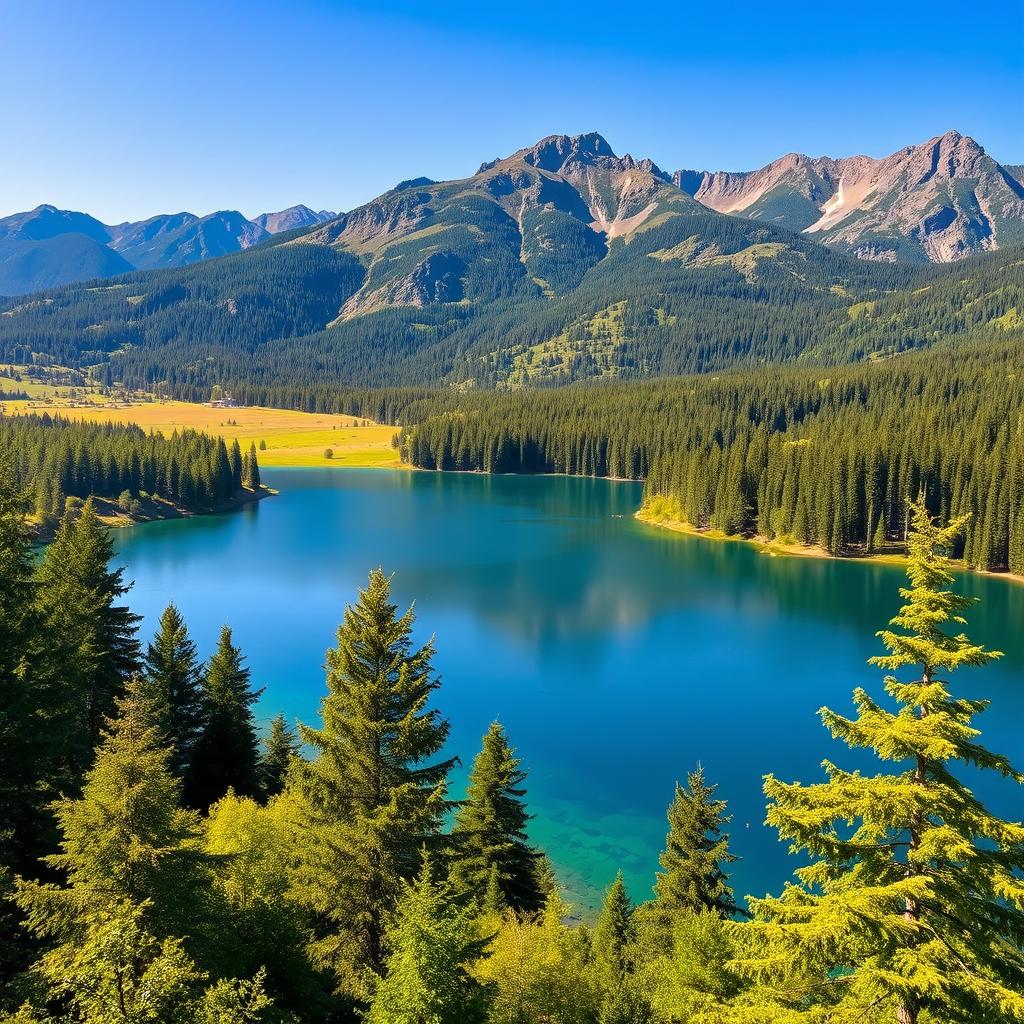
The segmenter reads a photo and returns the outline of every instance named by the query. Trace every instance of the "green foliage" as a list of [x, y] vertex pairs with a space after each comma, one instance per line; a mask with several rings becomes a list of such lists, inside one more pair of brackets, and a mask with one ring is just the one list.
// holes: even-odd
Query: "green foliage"
[[370, 1024], [469, 1024], [486, 1019], [486, 993], [469, 971], [482, 954], [485, 945], [468, 911], [457, 906], [447, 882], [434, 882], [430, 860], [427, 856], [417, 882], [405, 885], [397, 909], [395, 923], [389, 933], [390, 952], [384, 978], [380, 983], [365, 1019]]
[[662, 911], [699, 913], [709, 911], [726, 919], [738, 912], [724, 867], [737, 859], [728, 852], [728, 838], [722, 827], [731, 820], [725, 813], [726, 801], [713, 799], [716, 787], [705, 782], [702, 767], [698, 766], [688, 777], [686, 789], [676, 782], [675, 795], [668, 812], [669, 830], [664, 851], [660, 857], [662, 871], [658, 873], [655, 888], [657, 906]]
[[591, 1024], [597, 1015], [601, 999], [590, 979], [586, 936], [581, 929], [568, 927], [562, 922], [570, 910], [558, 896], [552, 896], [541, 914], [521, 917], [508, 911], [489, 949], [489, 954], [476, 968], [477, 978], [494, 991], [488, 1020], [493, 1024], [529, 1024], [545, 1020], [551, 1024]]
[[162, 613], [156, 635], [147, 648], [143, 663], [145, 686], [155, 705], [159, 726], [163, 735], [173, 748], [171, 765], [174, 772], [182, 779], [191, 760], [202, 729], [204, 712], [202, 696], [202, 667], [197, 656], [196, 649], [178, 609], [171, 603]]
[[422, 468], [592, 475], [645, 480], [645, 509], [653, 519], [677, 520], [697, 528], [819, 545], [832, 554], [857, 554], [899, 544], [906, 536], [906, 498], [924, 490], [928, 511], [945, 519], [972, 513], [971, 526], [954, 551], [973, 567], [1024, 572], [1024, 451], [1016, 439], [1024, 408], [1024, 366], [1019, 345], [1001, 343], [908, 355], [867, 365], [828, 370], [779, 369], [651, 382], [498, 394], [450, 394], [406, 408], [401, 448], [404, 459]]
[[46, 862], [66, 879], [66, 885], [22, 881], [16, 894], [32, 931], [73, 948], [90, 926], [92, 916], [124, 903], [143, 908], [142, 921], [159, 936], [173, 934], [175, 923], [194, 913], [196, 894], [201, 883], [196, 855], [199, 849], [199, 818], [180, 807], [180, 785], [170, 769], [170, 753], [160, 732], [156, 708], [138, 680], [132, 680], [116, 703], [117, 717], [108, 721], [93, 767], [87, 773], [81, 798], [60, 800], [54, 808], [61, 835], [60, 852], [47, 856]]
[[537, 883], [535, 851], [528, 845], [526, 826], [529, 819], [524, 800], [526, 775], [500, 724], [496, 722], [489, 727], [469, 778], [466, 800], [459, 806], [452, 835], [454, 851], [451, 868], [451, 880], [455, 891], [465, 899], [486, 892], [493, 880], [499, 891], [488, 896], [493, 908], [506, 905], [516, 911], [533, 911], [543, 906], [543, 897]]
[[262, 791], [266, 797], [272, 797], [280, 793], [284, 787], [287, 774], [293, 758], [299, 756], [299, 745], [294, 732], [288, 724], [283, 714], [279, 714], [272, 719], [268, 733], [265, 738], [260, 763], [260, 774]]
[[354, 605], [347, 607], [337, 635], [337, 647], [327, 652], [327, 695], [321, 704], [322, 728], [301, 727], [302, 739], [316, 751], [313, 761], [300, 763], [295, 784], [301, 807], [302, 850], [295, 897], [321, 919], [320, 934], [312, 949], [318, 962], [335, 970], [340, 988], [358, 997], [366, 997], [384, 966], [386, 954], [385, 926], [403, 891], [402, 885], [420, 872], [423, 848], [436, 844], [447, 803], [444, 784], [453, 760], [433, 760], [445, 743], [450, 726], [428, 702], [439, 684], [432, 671], [433, 643], [413, 649], [411, 638], [414, 618], [411, 610], [400, 616], [390, 598], [390, 580], [377, 568]]
[[813, 858], [780, 897], [751, 901], [756, 920], [742, 930], [746, 949], [737, 967], [767, 990], [766, 1000], [815, 1015], [805, 1000], [834, 1007], [832, 1019], [845, 1020], [868, 1014], [894, 1014], [901, 1024], [929, 1021], [1017, 1020], [1024, 1016], [1024, 881], [1024, 827], [990, 815], [954, 772], [965, 766], [995, 771], [1020, 783], [1024, 780], [1007, 759], [980, 746], [972, 721], [988, 702], [955, 698], [936, 672], [985, 663], [998, 655], [970, 641], [960, 629], [968, 600], [948, 589], [954, 581], [944, 552], [964, 525], [961, 520], [938, 528], [920, 500], [913, 505], [905, 604], [880, 636], [890, 653], [871, 660], [891, 670], [914, 666], [920, 675], [909, 683], [888, 676], [884, 686], [897, 711], [880, 705], [861, 688], [853, 693], [857, 716], [850, 719], [823, 708], [821, 717], [832, 734], [854, 748], [863, 748], [902, 770], [866, 776], [823, 762], [828, 781], [807, 786], [766, 777], [768, 820], [793, 847]]
[[147, 434], [137, 426], [76, 422], [44, 414], [0, 418], [0, 447], [11, 447], [16, 484], [34, 494], [36, 514], [46, 523], [62, 515], [66, 497], [101, 498], [117, 502], [124, 511], [139, 512], [142, 496], [156, 497], [194, 511], [207, 511], [221, 507], [236, 495], [242, 482], [221, 439], [187, 429], [167, 438], [157, 432]]
[[730, 966], [735, 954], [735, 945], [721, 916], [711, 911], [682, 911], [671, 915], [670, 943], [667, 950], [644, 944], [637, 947], [638, 981], [649, 998], [655, 1020], [683, 1024], [715, 1024], [731, 1018], [730, 1009], [744, 985]]
[[250, 671], [243, 663], [245, 659], [238, 647], [234, 645], [230, 628], [225, 625], [221, 630], [217, 650], [209, 661], [202, 685], [202, 729], [196, 743], [187, 778], [187, 793], [192, 806], [206, 808], [230, 789], [240, 796], [252, 796], [260, 793], [260, 765], [258, 742], [252, 708], [262, 692], [251, 690]]
[[66, 513], [40, 565], [37, 576], [39, 612], [47, 640], [40, 670], [46, 692], [39, 697], [48, 733], [50, 772], [54, 791], [75, 792], [92, 757], [105, 717], [110, 715], [128, 677], [135, 671], [140, 651], [135, 636], [139, 619], [126, 606], [115, 603], [130, 589], [123, 581], [122, 569], [109, 569], [114, 547], [108, 530], [98, 521], [92, 503], [88, 500], [77, 515], [72, 509]]

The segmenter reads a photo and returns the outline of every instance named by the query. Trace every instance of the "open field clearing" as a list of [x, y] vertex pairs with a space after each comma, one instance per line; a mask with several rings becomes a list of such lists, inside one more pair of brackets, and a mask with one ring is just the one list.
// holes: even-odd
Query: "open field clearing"
[[[0, 408], [11, 414], [48, 412], [81, 421], [131, 423], [169, 435], [177, 430], [192, 429], [224, 437], [228, 442], [236, 438], [244, 449], [256, 443], [260, 466], [330, 466], [394, 467], [400, 465], [398, 452], [391, 444], [396, 428], [349, 416], [320, 414], [255, 407], [219, 407], [171, 401], [92, 407], [58, 399], [43, 402], [37, 399], [1, 402]], [[325, 454], [330, 449], [332, 458]]]

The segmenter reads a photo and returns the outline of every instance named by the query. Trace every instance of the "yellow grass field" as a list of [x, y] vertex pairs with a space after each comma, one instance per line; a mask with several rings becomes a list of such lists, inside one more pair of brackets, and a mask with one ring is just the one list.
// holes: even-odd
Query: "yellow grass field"
[[[170, 434], [177, 430], [192, 429], [224, 437], [227, 442], [237, 438], [244, 450], [256, 443], [260, 467], [309, 466], [400, 467], [399, 453], [391, 444], [396, 428], [349, 416], [317, 414], [257, 407], [215, 408], [205, 405], [169, 401], [93, 407], [52, 398], [48, 401], [9, 401], [0, 403], [0, 408], [11, 414], [46, 412], [88, 422], [134, 423], [146, 430]], [[332, 449], [333, 459], [325, 458], [326, 449]], [[265, 442], [266, 450], [259, 449], [261, 441]]]

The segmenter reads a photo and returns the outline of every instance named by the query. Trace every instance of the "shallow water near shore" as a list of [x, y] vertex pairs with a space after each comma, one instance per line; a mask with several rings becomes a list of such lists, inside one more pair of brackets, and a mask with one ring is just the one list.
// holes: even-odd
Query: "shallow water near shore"
[[[281, 495], [229, 514], [154, 523], [115, 531], [116, 555], [134, 584], [128, 603], [145, 617], [141, 636], [148, 641], [162, 608], [173, 598], [205, 657], [223, 621], [230, 623], [264, 694], [257, 708], [263, 722], [278, 711], [312, 724], [324, 689], [323, 657], [347, 604], [375, 565], [394, 573], [393, 594], [402, 607], [415, 598], [417, 640], [436, 634], [436, 666], [444, 681], [435, 701], [452, 723], [450, 749], [464, 761], [452, 784], [458, 797], [487, 724], [500, 718], [528, 769], [532, 838], [550, 852], [571, 898], [583, 909], [592, 908], [620, 866], [635, 900], [650, 895], [674, 784], [700, 761], [733, 815], [734, 884], [738, 895], [778, 891], [798, 863], [763, 822], [762, 776], [818, 781], [822, 759], [872, 770], [873, 761], [831, 740], [815, 714], [824, 703], [845, 714], [852, 711], [851, 690], [859, 685], [882, 697], [882, 674], [865, 663], [881, 647], [873, 635], [898, 608], [902, 571], [895, 566], [762, 555], [752, 547], [672, 534], [632, 519], [641, 497], [640, 485], [578, 478], [497, 476], [347, 469], [275, 469], [263, 476]], [[993, 667], [959, 672], [958, 693], [991, 699], [993, 707], [978, 719], [984, 743], [1024, 763], [1024, 589], [996, 578], [967, 575], [960, 588], [982, 601], [970, 614], [969, 635], [1006, 653]], [[1006, 817], [1024, 817], [1024, 794], [1017, 785], [967, 772], [975, 791]]]

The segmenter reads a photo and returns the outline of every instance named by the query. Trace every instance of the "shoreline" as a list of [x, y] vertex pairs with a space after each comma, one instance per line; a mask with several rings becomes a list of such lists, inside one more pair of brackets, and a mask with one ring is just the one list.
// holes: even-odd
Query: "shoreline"
[[[711, 529], [701, 530], [688, 523], [652, 514], [641, 507], [634, 515], [634, 519], [646, 525], [693, 537], [711, 541], [744, 543], [771, 557], [790, 557], [903, 566], [908, 562], [906, 555], [898, 552], [867, 554], [838, 555], [830, 553], [820, 546], [795, 543], [785, 543], [758, 535], [749, 537], [741, 535], [730, 535]], [[958, 560], [954, 564], [955, 569], [966, 574], [1002, 579], [1014, 584], [1024, 584], [1024, 575], [1001, 571], [971, 569]]]
[[[113, 529], [145, 525], [150, 523], [229, 513], [279, 494], [278, 490], [262, 485], [255, 491], [248, 490], [216, 508], [202, 511], [189, 510], [166, 499], [152, 497], [141, 500], [141, 507], [138, 513], [134, 514], [125, 511], [112, 499], [93, 496], [92, 500], [99, 520], [106, 526]], [[34, 544], [47, 544], [53, 538], [54, 528], [33, 524]]]

